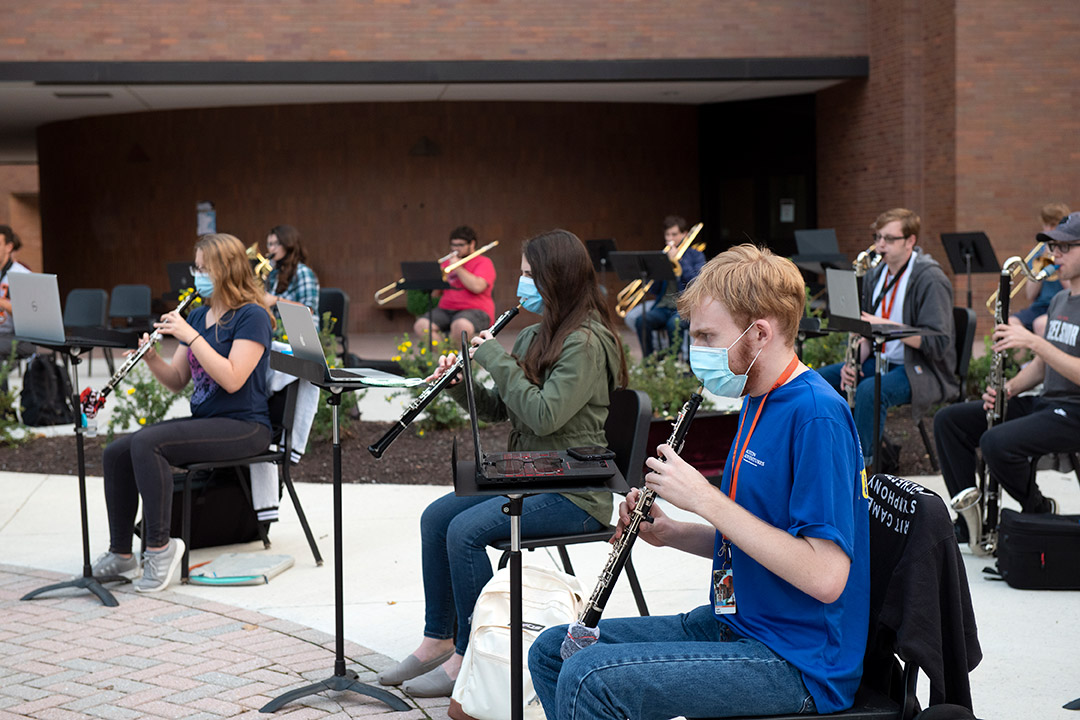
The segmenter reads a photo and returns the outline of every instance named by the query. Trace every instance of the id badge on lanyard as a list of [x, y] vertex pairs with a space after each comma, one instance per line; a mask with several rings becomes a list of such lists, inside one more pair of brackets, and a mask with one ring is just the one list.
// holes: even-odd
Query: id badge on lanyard
[[713, 582], [714, 612], [718, 614], [735, 614], [737, 611], [732, 569], [730, 543], [725, 539], [722, 543], [719, 551], [720, 567], [713, 571]]

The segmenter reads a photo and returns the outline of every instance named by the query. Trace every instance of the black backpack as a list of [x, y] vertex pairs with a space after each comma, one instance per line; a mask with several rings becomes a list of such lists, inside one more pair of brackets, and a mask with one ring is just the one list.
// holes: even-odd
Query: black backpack
[[31, 359], [23, 379], [23, 387], [21, 392], [22, 420], [24, 424], [31, 426], [40, 426], [73, 423], [73, 414], [71, 404], [72, 389], [66, 368], [50, 355], [34, 354]]

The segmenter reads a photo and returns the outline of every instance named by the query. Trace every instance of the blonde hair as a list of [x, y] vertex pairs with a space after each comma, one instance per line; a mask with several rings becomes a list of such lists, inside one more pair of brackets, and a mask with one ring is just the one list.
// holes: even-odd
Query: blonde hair
[[904, 208], [895, 208], [886, 211], [879, 215], [870, 226], [872, 230], [878, 231], [886, 225], [894, 221], [901, 221], [901, 230], [905, 239], [913, 235], [918, 236], [921, 228], [921, 218], [914, 212]]
[[248, 303], [253, 303], [263, 307], [273, 320], [273, 315], [264, 303], [265, 291], [256, 279], [242, 242], [233, 235], [220, 233], [202, 235], [194, 246], [197, 251], [201, 250], [203, 255], [203, 263], [213, 283], [213, 298], [229, 310], [234, 310]]
[[678, 300], [678, 310], [681, 316], [689, 317], [692, 311], [711, 298], [724, 306], [741, 327], [757, 319], [770, 317], [778, 320], [780, 333], [788, 346], [793, 346], [804, 311], [805, 298], [804, 281], [800, 272], [790, 260], [777, 256], [767, 249], [748, 244], [742, 244], [731, 248], [707, 262], [701, 272], [684, 290]]
[[1070, 214], [1070, 209], [1066, 204], [1059, 202], [1045, 204], [1041, 209], [1040, 216], [1043, 225], [1055, 226], [1059, 224], [1061, 220]]

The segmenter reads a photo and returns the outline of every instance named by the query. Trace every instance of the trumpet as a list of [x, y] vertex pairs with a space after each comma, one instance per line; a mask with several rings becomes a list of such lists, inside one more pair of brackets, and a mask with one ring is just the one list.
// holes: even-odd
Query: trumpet
[[[394, 300], [406, 291], [398, 287], [405, 282], [405, 278], [399, 278], [398, 280], [376, 291], [374, 295], [375, 302], [380, 306]], [[499, 242], [493, 241], [470, 254], [442, 268], [444, 280], [448, 274], [475, 257], [480, 255], [497, 246]], [[438, 259], [439, 265], [455, 256], [456, 252], [452, 252]]]
[[253, 272], [264, 284], [267, 279], [272, 269], [270, 260], [259, 252], [257, 243], [254, 243], [246, 249], [246, 254], [248, 259], [255, 262], [253, 266]]
[[[650, 279], [646, 282], [636, 279], [627, 284], [617, 295], [616, 311], [619, 316], [624, 318], [634, 307], [642, 301], [653, 285], [654, 281]], [[687, 250], [692, 246], [696, 249], [702, 250], [705, 243], [694, 244], [694, 240], [703, 227], [703, 223], [699, 222], [691, 228], [684, 239], [671, 254], [666, 246], [664, 252], [669, 254], [676, 277], [681, 277], [682, 271], [680, 260]]]
[[[1052, 258], [1045, 251], [1046, 242], [1039, 242], [1022, 260], [1017, 256], [1009, 258], [1003, 266], [1003, 270], [1007, 267], [1010, 271], [1011, 283], [1010, 298], [1015, 297], [1019, 290], [1029, 280], [1033, 282], [1041, 282], [1045, 280], [1055, 280], [1057, 276], [1058, 266], [1054, 264]], [[986, 301], [987, 310], [993, 310], [999, 296], [999, 290], [995, 290]]]

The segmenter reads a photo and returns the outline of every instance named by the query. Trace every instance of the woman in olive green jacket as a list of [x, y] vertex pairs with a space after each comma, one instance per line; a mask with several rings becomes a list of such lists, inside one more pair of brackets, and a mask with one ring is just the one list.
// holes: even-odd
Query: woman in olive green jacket
[[[608, 445], [604, 431], [611, 390], [628, 382], [624, 353], [585, 247], [574, 234], [556, 229], [524, 243], [518, 294], [524, 308], [541, 316], [541, 322], [521, 330], [510, 354], [485, 330], [472, 339], [472, 358], [491, 373], [495, 388], [477, 388], [477, 414], [486, 421], [510, 420], [509, 450], [564, 449], [577, 446]], [[426, 609], [423, 641], [413, 654], [378, 677], [384, 686], [405, 683], [402, 689], [417, 697], [450, 696], [467, 645], [473, 607], [480, 591], [493, 574], [486, 547], [494, 541], [510, 538], [509, 521], [503, 511], [504, 497], [457, 497], [452, 493], [433, 502], [423, 513], [421, 524], [423, 569]], [[525, 497], [521, 525], [523, 538], [598, 531], [609, 523], [613, 506], [610, 493], [544, 494]], [[453, 363], [453, 357], [443, 357], [433, 379], [441, 375]], [[449, 389], [457, 400], [465, 401], [462, 384]]]

